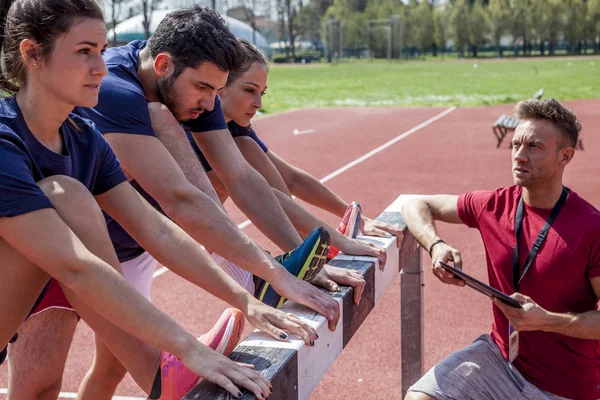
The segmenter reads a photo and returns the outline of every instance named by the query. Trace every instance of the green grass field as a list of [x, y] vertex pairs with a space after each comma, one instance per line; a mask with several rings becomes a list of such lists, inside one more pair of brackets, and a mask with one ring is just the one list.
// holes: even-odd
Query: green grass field
[[319, 64], [290, 66], [286, 65], [275, 65], [271, 67], [268, 93], [263, 103], [265, 113], [274, 113], [295, 108], [345, 106], [441, 106], [460, 105], [465, 106], [515, 103], [522, 99], [531, 97], [542, 86], [545, 90], [544, 97], [554, 97], [560, 100], [600, 97], [600, 59], [593, 57], [584, 58], [539, 59], [498, 61], [494, 60], [479, 61], [475, 69], [473, 60], [440, 62], [436, 61], [412, 61], [403, 63], [379, 61], [371, 62], [342, 63], [337, 65]]

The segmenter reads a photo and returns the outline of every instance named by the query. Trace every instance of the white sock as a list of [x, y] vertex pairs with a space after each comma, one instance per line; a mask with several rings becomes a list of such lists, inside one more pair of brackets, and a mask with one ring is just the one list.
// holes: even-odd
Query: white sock
[[219, 255], [215, 253], [211, 253], [211, 258], [230, 276], [239, 284], [250, 293], [254, 294], [255, 287], [253, 277], [253, 275], [249, 272], [232, 263]]

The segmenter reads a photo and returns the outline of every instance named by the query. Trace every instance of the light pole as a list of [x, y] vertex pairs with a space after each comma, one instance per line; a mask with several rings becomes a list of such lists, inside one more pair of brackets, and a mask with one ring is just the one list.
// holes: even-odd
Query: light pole
[[402, 61], [403, 45], [403, 29], [402, 16], [400, 15], [392, 15], [390, 18], [390, 23], [392, 27], [396, 23], [400, 24], [399, 25], [399, 60]]

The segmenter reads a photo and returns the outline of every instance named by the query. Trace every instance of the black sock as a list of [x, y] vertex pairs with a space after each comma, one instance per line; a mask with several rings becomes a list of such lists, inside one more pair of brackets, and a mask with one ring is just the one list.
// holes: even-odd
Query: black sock
[[162, 393], [161, 370], [160, 366], [159, 368], [154, 381], [152, 387], [151, 391], [149, 395], [149, 399], [159, 399]]
[[265, 281], [263, 280], [259, 277], [255, 275], [254, 274], [253, 279], [255, 287], [254, 296], [256, 298], [258, 298], [262, 289], [263, 285]]

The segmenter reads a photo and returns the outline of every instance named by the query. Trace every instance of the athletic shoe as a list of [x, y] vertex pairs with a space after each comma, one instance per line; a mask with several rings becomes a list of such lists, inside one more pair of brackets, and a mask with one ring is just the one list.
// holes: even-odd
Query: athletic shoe
[[[326, 256], [329, 246], [329, 234], [324, 228], [320, 227], [313, 231], [299, 247], [289, 252], [274, 258], [282, 265], [293, 275], [302, 280], [309, 281], [320, 272], [326, 261]], [[255, 297], [267, 305], [278, 308], [287, 300], [281, 296], [273, 289], [269, 283], [261, 279], [257, 279], [255, 293]]]
[[[187, 368], [178, 357], [170, 353], [162, 351], [160, 366], [161, 372], [161, 395], [158, 400], [180, 400], [201, 381], [201, 378]], [[243, 313], [239, 310], [230, 308], [225, 310], [214, 327], [210, 331], [198, 338], [201, 343], [226, 356], [229, 356], [240, 340], [244, 326], [245, 320]]]
[[198, 339], [201, 343], [214, 350], [228, 357], [233, 352], [239, 341], [245, 325], [245, 318], [243, 314], [240, 310], [232, 308], [227, 308], [222, 314], [215, 326], [208, 332], [200, 336]]
[[[341, 221], [337, 226], [336, 230], [346, 236], [352, 238], [356, 238], [359, 232], [361, 219], [362, 211], [360, 204], [356, 202], [352, 202], [348, 207]], [[339, 253], [339, 249], [338, 249], [330, 245], [329, 253], [327, 258], [332, 259]]]

